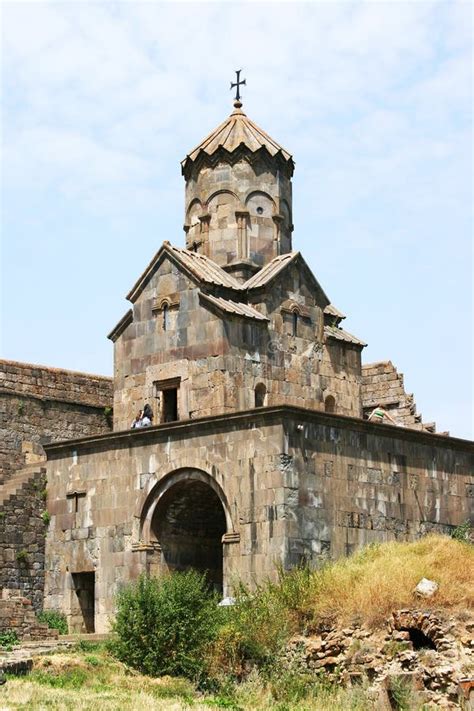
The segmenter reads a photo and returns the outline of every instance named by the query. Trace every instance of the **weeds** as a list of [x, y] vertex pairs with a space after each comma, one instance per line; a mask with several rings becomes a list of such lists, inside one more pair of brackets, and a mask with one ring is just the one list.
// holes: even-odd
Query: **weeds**
[[16, 559], [20, 565], [27, 565], [29, 562], [29, 556], [28, 552], [24, 549], [21, 549], [16, 555]]
[[37, 615], [38, 620], [47, 624], [50, 629], [57, 629], [59, 633], [64, 635], [68, 633], [68, 626], [66, 616], [62, 613], [56, 610], [44, 610]]
[[0, 633], [0, 648], [1, 648], [7, 651], [11, 651], [14, 645], [18, 643], [18, 637], [15, 631], [11, 630], [7, 630]]

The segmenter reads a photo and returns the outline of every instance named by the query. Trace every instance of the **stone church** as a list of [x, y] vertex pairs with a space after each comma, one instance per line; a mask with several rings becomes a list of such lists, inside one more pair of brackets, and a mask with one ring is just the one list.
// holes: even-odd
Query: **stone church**
[[[71, 630], [107, 631], [114, 611], [114, 597], [119, 587], [141, 574], [193, 568], [206, 572], [212, 585], [227, 597], [238, 579], [250, 583], [274, 576], [278, 565], [288, 568], [304, 562], [314, 566], [371, 542], [413, 539], [429, 531], [449, 531], [472, 514], [474, 450], [471, 443], [434, 432], [434, 425], [424, 425], [391, 362], [362, 367], [363, 340], [343, 329], [344, 314], [335, 307], [294, 244], [292, 217], [292, 179], [294, 167], [292, 155], [247, 117], [238, 98], [229, 117], [188, 154], [181, 165], [185, 183], [184, 249], [165, 241], [126, 296], [131, 306], [109, 335], [114, 345], [113, 430], [46, 444], [47, 504], [51, 518], [46, 540], [45, 607], [62, 610], [68, 617]], [[151, 427], [131, 429], [132, 421], [147, 402], [155, 414]], [[378, 404], [388, 409], [396, 425], [369, 421], [363, 418]]]

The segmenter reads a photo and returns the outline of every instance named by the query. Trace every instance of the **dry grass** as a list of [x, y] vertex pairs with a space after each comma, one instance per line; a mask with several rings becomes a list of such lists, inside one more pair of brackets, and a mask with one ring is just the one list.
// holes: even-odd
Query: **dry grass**
[[182, 679], [163, 678], [153, 679], [128, 670], [126, 666], [113, 659], [103, 649], [89, 653], [53, 654], [37, 659], [32, 673], [28, 677], [10, 678], [5, 686], [0, 687], [0, 711], [19, 709], [38, 711], [53, 709], [60, 711], [98, 711], [141, 711], [145, 709], [160, 711], [183, 711], [191, 706], [196, 711], [208, 711], [213, 708], [200, 699], [192, 684]]
[[[445, 536], [431, 535], [412, 543], [392, 542], [368, 547], [347, 559], [343, 559], [312, 575], [306, 597], [305, 607], [315, 621], [328, 617], [336, 617], [342, 621], [357, 617], [372, 626], [379, 624], [395, 609], [417, 605], [458, 610], [472, 609], [474, 605], [474, 547]], [[413, 589], [423, 576], [435, 581], [441, 586], [433, 599], [420, 602], [413, 596]]]

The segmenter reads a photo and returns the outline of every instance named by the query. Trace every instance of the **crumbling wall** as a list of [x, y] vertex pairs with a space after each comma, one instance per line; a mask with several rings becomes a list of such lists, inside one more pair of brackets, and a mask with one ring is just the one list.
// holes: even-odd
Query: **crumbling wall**
[[414, 395], [405, 393], [403, 373], [399, 373], [390, 360], [362, 365], [362, 402], [364, 419], [368, 418], [373, 409], [379, 405], [388, 412], [399, 426], [436, 433], [436, 426], [435, 422], [427, 423], [422, 422], [422, 415], [418, 413], [414, 399]]
[[46, 479], [44, 467], [37, 467], [17, 490], [2, 502], [0, 509], [0, 588], [19, 591], [32, 602], [35, 611], [41, 611], [43, 603], [45, 546], [45, 537], [48, 525], [48, 516], [46, 512]]
[[112, 405], [113, 396], [112, 379], [104, 377], [4, 360], [0, 364], [0, 484], [10, 478], [15, 471], [25, 465], [44, 458], [43, 444], [95, 434], [107, 433], [111, 429], [109, 409]]
[[47, 624], [39, 622], [34, 613], [31, 602], [28, 598], [23, 597], [18, 591], [14, 591], [3, 589], [0, 599], [0, 632], [15, 632], [20, 640], [24, 641], [50, 639], [57, 639], [59, 632], [55, 629], [49, 629]]

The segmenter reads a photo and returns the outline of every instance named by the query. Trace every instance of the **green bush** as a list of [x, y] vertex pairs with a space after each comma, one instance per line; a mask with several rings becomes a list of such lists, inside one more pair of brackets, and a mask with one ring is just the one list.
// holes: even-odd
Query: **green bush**
[[12, 647], [19, 641], [16, 632], [12, 630], [7, 630], [0, 633], [0, 647], [8, 651], [11, 651]]
[[474, 534], [474, 530], [471, 525], [469, 520], [468, 520], [453, 529], [450, 535], [453, 539], [458, 541], [472, 543], [473, 538]]
[[218, 677], [223, 674], [228, 674], [237, 679], [245, 675], [251, 666], [256, 665], [260, 668], [267, 666], [274, 667], [276, 659], [291, 635], [305, 627], [306, 621], [304, 611], [311, 573], [305, 568], [297, 568], [290, 572], [279, 571], [279, 580], [276, 584], [269, 581], [252, 590], [241, 584], [236, 593], [236, 603], [226, 609], [226, 618], [210, 651], [213, 673]]
[[155, 676], [167, 675], [182, 676], [195, 680], [203, 680], [207, 672], [205, 650], [216, 635], [223, 613], [217, 605], [218, 597], [210, 592], [204, 576], [194, 571], [176, 573], [156, 578], [142, 577], [122, 590], [117, 597], [117, 615], [114, 627], [115, 637], [109, 650], [122, 661], [143, 673]]
[[45, 610], [37, 615], [39, 621], [47, 624], [49, 628], [58, 630], [60, 634], [68, 634], [68, 625], [66, 617], [64, 614], [56, 610]]

